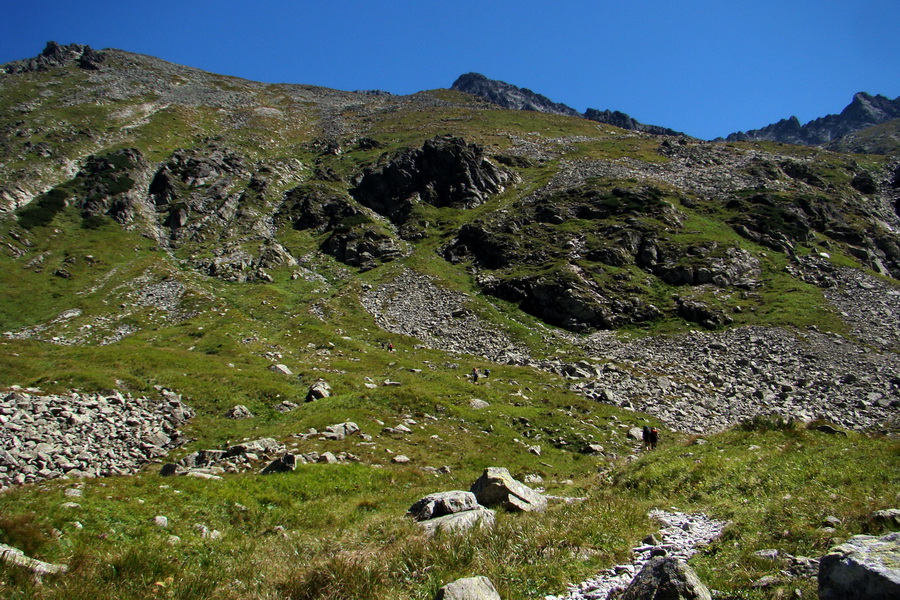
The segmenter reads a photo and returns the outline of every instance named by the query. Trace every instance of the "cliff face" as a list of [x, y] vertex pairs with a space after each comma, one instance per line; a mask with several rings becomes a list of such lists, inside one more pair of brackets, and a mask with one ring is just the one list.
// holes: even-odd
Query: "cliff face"
[[833, 114], [818, 118], [803, 125], [793, 116], [759, 129], [733, 133], [726, 137], [727, 141], [761, 140], [803, 145], [821, 145], [836, 141], [850, 134], [900, 118], [900, 97], [893, 100], [880, 95], [872, 96], [864, 92], [856, 93], [851, 103], [839, 114]]

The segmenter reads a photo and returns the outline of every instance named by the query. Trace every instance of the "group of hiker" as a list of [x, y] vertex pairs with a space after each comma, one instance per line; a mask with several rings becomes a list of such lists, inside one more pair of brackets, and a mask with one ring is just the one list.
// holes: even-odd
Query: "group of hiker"
[[480, 370], [476, 367], [474, 367], [471, 372], [470, 376], [473, 382], [477, 384], [480, 377], [486, 378], [490, 376], [490, 370], [488, 369]]
[[655, 449], [658, 443], [659, 437], [658, 428], [645, 425], [642, 430], [642, 434], [643, 444], [645, 449]]

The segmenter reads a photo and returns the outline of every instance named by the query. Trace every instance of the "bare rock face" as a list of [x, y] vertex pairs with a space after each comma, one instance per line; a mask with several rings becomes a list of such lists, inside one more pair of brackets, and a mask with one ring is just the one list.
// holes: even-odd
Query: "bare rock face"
[[834, 548], [820, 560], [818, 577], [819, 595], [820, 600], [888, 600], [900, 598], [900, 531], [880, 537], [861, 535], [854, 536], [845, 543]]
[[440, 207], [473, 208], [484, 203], [490, 195], [500, 192], [514, 178], [511, 174], [495, 165], [485, 157], [482, 148], [456, 137], [446, 136], [427, 140], [421, 149], [409, 149], [392, 156], [384, 166], [368, 168], [350, 191], [351, 195], [361, 203], [398, 224], [406, 223], [417, 201]]
[[140, 216], [147, 222], [155, 215], [146, 200], [146, 196], [143, 191], [150, 176], [150, 164], [138, 149], [130, 148], [115, 151], [107, 154], [89, 156], [76, 178], [76, 182], [83, 187], [83, 197], [78, 200], [84, 217], [106, 215], [123, 224], [130, 224]]
[[500, 600], [500, 596], [492, 583], [487, 577], [481, 576], [472, 577], [459, 579], [446, 585], [439, 590], [434, 600]]
[[514, 479], [506, 468], [494, 467], [489, 467], [473, 485], [470, 490], [475, 496], [479, 504], [486, 506], [500, 506], [510, 511], [541, 512], [547, 508], [547, 499], [527, 486]]
[[710, 600], [711, 596], [709, 591], [702, 583], [691, 568], [685, 562], [669, 557], [659, 557], [649, 560], [619, 598], [619, 600]]

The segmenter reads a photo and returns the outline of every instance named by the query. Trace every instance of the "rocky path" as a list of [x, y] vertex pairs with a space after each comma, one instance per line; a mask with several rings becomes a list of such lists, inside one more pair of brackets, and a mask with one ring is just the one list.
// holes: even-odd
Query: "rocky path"
[[665, 525], [655, 536], [648, 536], [642, 545], [633, 549], [633, 560], [627, 564], [618, 565], [604, 570], [595, 577], [571, 586], [567, 594], [559, 596], [546, 596], [544, 600], [605, 600], [614, 592], [625, 588], [650, 558], [657, 556], [667, 556], [686, 560], [695, 554], [699, 547], [709, 543], [720, 535], [727, 523], [715, 520], [698, 513], [669, 512], [654, 509], [649, 516]]

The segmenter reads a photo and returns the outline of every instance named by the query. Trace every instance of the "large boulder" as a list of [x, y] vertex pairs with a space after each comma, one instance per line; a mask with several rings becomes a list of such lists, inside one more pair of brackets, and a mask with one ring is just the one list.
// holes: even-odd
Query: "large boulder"
[[230, 446], [227, 450], [227, 457], [236, 456], [250, 453], [257, 454], [265, 454], [280, 449], [280, 444], [273, 438], [260, 438], [256, 440], [244, 442]]
[[647, 562], [617, 600], [711, 600], [710, 592], [702, 583], [692, 569], [684, 562], [672, 557], [656, 557]]
[[331, 386], [326, 382], [321, 380], [312, 384], [309, 389], [305, 399], [308, 402], [320, 399], [331, 397]]
[[296, 469], [297, 461], [296, 455], [292, 453], [285, 453], [285, 454], [269, 463], [261, 472], [261, 474], [266, 475], [274, 473], [282, 473], [294, 471]]
[[547, 501], [545, 497], [513, 478], [506, 468], [494, 467], [489, 467], [473, 485], [470, 490], [475, 496], [479, 504], [486, 506], [501, 506], [507, 510], [513, 511], [540, 512], [546, 509]]
[[461, 512], [474, 510], [480, 508], [474, 494], [466, 491], [447, 491], [428, 495], [414, 503], [407, 512], [418, 521], [422, 521]]
[[900, 530], [900, 509], [892, 508], [894, 509], [885, 509], [873, 512], [870, 516], [869, 519], [872, 524], [877, 527], [884, 527], [889, 529]]
[[441, 588], [436, 595], [435, 600], [500, 600], [500, 596], [492, 583], [487, 577], [481, 576], [462, 578], [448, 584]]
[[890, 600], [900, 598], [900, 532], [895, 532], [881, 537], [862, 535], [853, 536], [845, 543], [834, 548], [820, 560], [818, 579], [819, 600]]
[[345, 439], [348, 436], [356, 434], [360, 432], [359, 426], [353, 422], [350, 421], [331, 425], [326, 427], [323, 433], [324, 438], [337, 441]]

